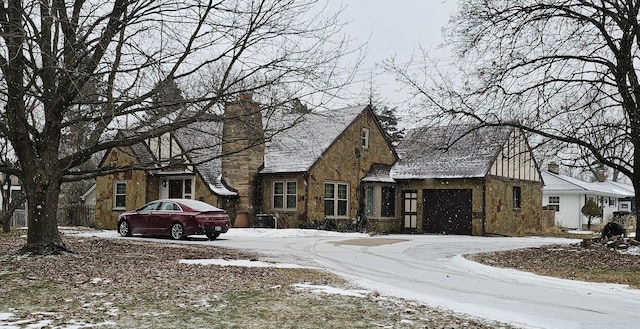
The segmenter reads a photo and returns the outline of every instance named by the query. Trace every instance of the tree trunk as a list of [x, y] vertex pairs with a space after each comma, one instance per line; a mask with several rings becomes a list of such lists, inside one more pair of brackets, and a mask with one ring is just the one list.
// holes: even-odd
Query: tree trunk
[[634, 199], [635, 209], [636, 223], [635, 238], [633, 239], [640, 241], [640, 207], [638, 207], [638, 191], [640, 191], [640, 159], [638, 158], [640, 155], [640, 150], [637, 148], [635, 149], [639, 151], [634, 151], [634, 169], [632, 183], [635, 192]]
[[59, 194], [61, 185], [58, 179], [40, 179], [43, 177], [35, 177], [27, 178], [28, 182], [25, 184], [27, 200], [28, 214], [28, 225], [27, 244], [21, 249], [20, 253], [32, 253], [44, 255], [51, 255], [69, 251], [61, 238], [58, 228], [57, 211]]
[[11, 217], [4, 211], [2, 211], [0, 215], [0, 220], [2, 223], [3, 232], [5, 233], [9, 233], [10, 232], [11, 224]]

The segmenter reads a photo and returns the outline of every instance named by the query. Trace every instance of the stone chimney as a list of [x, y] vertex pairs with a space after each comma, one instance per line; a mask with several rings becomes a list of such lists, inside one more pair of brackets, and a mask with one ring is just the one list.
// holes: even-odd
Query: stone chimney
[[559, 174], [559, 165], [555, 162], [550, 162], [548, 165], [548, 171], [555, 174]]
[[262, 123], [262, 117], [259, 104], [253, 101], [251, 94], [241, 94], [235, 102], [226, 104], [224, 112], [222, 156], [222, 174], [227, 184], [238, 191], [239, 200], [236, 209], [237, 216], [235, 222], [236, 226], [242, 226], [247, 225], [254, 215], [253, 202], [253, 185], [254, 177], [258, 172], [259, 168], [263, 165], [265, 148], [264, 143], [264, 133]]
[[606, 173], [604, 169], [605, 168], [600, 168], [597, 170], [596, 177], [597, 181], [600, 182], [604, 182], [606, 179]]

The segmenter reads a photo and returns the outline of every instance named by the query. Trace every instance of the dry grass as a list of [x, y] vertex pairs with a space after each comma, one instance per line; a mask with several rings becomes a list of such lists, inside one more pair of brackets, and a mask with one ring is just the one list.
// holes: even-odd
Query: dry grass
[[602, 244], [594, 244], [587, 248], [575, 243], [574, 245], [550, 246], [492, 253], [478, 254], [467, 257], [484, 264], [494, 266], [512, 268], [544, 275], [568, 279], [593, 282], [626, 284], [636, 288], [640, 288], [640, 255], [628, 254], [609, 248]]

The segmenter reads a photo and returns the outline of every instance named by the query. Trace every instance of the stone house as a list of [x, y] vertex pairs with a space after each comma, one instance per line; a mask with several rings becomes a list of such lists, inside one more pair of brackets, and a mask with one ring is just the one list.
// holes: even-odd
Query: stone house
[[383, 209], [371, 209], [366, 212], [385, 215], [384, 206], [394, 201], [399, 213], [387, 212], [389, 218], [399, 217], [396, 230], [408, 233], [436, 233], [474, 235], [520, 235], [541, 230], [542, 181], [539, 169], [524, 134], [518, 129], [510, 127], [484, 127], [473, 131], [467, 126], [449, 126], [445, 127], [422, 127], [408, 131], [404, 139], [396, 148], [400, 160], [390, 168], [377, 168], [378, 172], [371, 172], [364, 180], [370, 182], [366, 190], [372, 192], [372, 196], [366, 196], [368, 208], [379, 207]]
[[[321, 221], [327, 218], [343, 223], [357, 216], [361, 201], [361, 181], [373, 166], [381, 164], [390, 166], [397, 160], [397, 156], [369, 106], [357, 106], [340, 110], [306, 115], [303, 120], [291, 128], [283, 131], [266, 144], [264, 167], [260, 171], [263, 198], [260, 211], [276, 215], [286, 226], [293, 226], [312, 221]], [[280, 122], [288, 122], [296, 119], [296, 115], [290, 116]]]
[[[542, 178], [523, 131], [509, 127], [486, 127], [471, 131], [469, 126], [425, 127], [410, 130], [396, 149], [390, 144], [369, 106], [355, 106], [337, 110], [306, 113], [269, 114], [246, 94], [226, 106], [224, 122], [197, 123], [143, 143], [108, 150], [101, 164], [102, 168], [130, 165], [132, 170], [101, 176], [96, 179], [96, 227], [113, 228], [120, 213], [159, 198], [188, 198], [199, 199], [227, 210], [236, 227], [251, 227], [253, 219], [262, 214], [275, 216], [278, 227], [298, 227], [327, 219], [343, 224], [358, 216], [366, 216], [375, 231], [403, 233], [438, 233], [476, 235], [519, 235], [539, 231], [543, 225], [542, 206]], [[151, 169], [139, 170], [134, 166], [147, 163], [160, 163]]]
[[[150, 201], [162, 198], [187, 198], [198, 199], [227, 210], [237, 226], [249, 226], [257, 214], [268, 213], [277, 216], [280, 227], [296, 227], [311, 220], [333, 219], [346, 220], [356, 215], [360, 201], [359, 192], [360, 182], [374, 163], [393, 164], [397, 158], [396, 153], [385, 137], [369, 106], [360, 106], [308, 114], [265, 115], [249, 95], [243, 95], [236, 102], [226, 105], [224, 122], [196, 123], [171, 133], [128, 147], [113, 148], [106, 153], [100, 164], [101, 168], [131, 166], [132, 170], [96, 177], [96, 228], [114, 228], [119, 214], [124, 211], [134, 209]], [[159, 163], [154, 169], [135, 169], [139, 164]]]

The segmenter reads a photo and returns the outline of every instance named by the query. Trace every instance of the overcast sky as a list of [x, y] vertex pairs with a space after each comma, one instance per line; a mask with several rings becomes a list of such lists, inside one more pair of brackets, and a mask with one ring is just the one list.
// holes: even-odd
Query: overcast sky
[[[343, 17], [349, 22], [344, 31], [354, 40], [353, 44], [367, 43], [367, 50], [365, 60], [362, 67], [359, 71], [358, 78], [369, 81], [371, 76], [385, 98], [392, 102], [402, 102], [406, 96], [397, 91], [399, 87], [390, 76], [382, 73], [379, 63], [394, 56], [398, 62], [407, 62], [413, 53], [419, 53], [421, 47], [427, 50], [431, 59], [451, 59], [451, 54], [449, 50], [439, 48], [443, 41], [441, 29], [448, 22], [449, 16], [457, 7], [456, 0], [399, 0], [395, 1], [381, 0], [330, 0], [330, 10], [336, 10], [344, 6]], [[362, 96], [366, 97], [369, 86], [369, 82], [362, 82], [351, 87], [357, 94], [359, 89]]]

